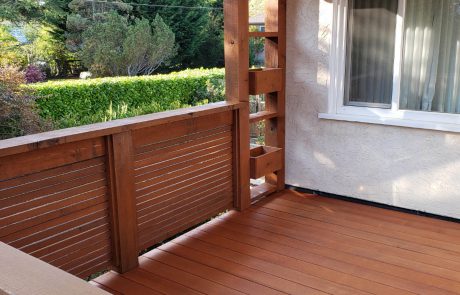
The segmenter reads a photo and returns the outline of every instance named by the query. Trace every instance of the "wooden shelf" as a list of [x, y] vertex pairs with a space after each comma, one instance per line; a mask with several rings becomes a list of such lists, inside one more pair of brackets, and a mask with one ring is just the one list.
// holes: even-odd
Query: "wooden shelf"
[[249, 69], [249, 94], [252, 95], [264, 94], [269, 93], [281, 91], [283, 88], [283, 69], [279, 68], [261, 68], [257, 69]]
[[267, 196], [271, 194], [276, 192], [276, 186], [273, 185], [268, 183], [264, 183], [257, 186], [251, 187], [251, 202], [254, 203]]
[[277, 117], [277, 112], [263, 111], [252, 114], [250, 114], [250, 120], [249, 118], [250, 123], [255, 123], [261, 121], [266, 120]]
[[282, 154], [283, 150], [280, 148], [268, 146], [255, 146], [250, 149], [250, 160], [249, 158], [250, 166], [250, 179], [258, 179], [280, 170], [283, 168], [282, 158]]
[[256, 38], [278, 38], [278, 32], [249, 32], [249, 37]]

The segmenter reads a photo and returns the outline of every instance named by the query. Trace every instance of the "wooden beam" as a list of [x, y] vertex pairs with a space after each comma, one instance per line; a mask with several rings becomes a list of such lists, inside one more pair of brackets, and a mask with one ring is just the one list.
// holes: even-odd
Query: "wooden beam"
[[270, 32], [264, 31], [266, 32], [249, 32], [249, 37], [254, 38], [277, 38], [278, 36], [278, 32]]
[[110, 198], [111, 208], [112, 239], [113, 247], [113, 262], [121, 274], [138, 267], [138, 235], [134, 180], [133, 159], [133, 147], [131, 131], [121, 133], [113, 134], [107, 138], [108, 144], [108, 169], [111, 199]]
[[251, 205], [250, 194], [249, 171], [249, 146], [250, 142], [249, 133], [249, 41], [249, 9], [247, 0], [224, 0], [224, 39], [226, 78], [226, 97], [228, 102], [239, 102], [244, 103], [242, 107], [235, 112], [236, 116], [234, 120], [234, 124], [235, 128], [234, 133], [234, 181], [235, 207], [240, 210], [245, 210]]
[[226, 91], [227, 101], [232, 102], [249, 102], [249, 74], [248, 72], [249, 66], [249, 11], [248, 0], [224, 0], [224, 40], [225, 62], [226, 86]]
[[262, 111], [252, 114], [250, 114], [250, 122], [251, 124], [266, 120], [271, 119], [277, 117], [277, 113], [275, 112]]

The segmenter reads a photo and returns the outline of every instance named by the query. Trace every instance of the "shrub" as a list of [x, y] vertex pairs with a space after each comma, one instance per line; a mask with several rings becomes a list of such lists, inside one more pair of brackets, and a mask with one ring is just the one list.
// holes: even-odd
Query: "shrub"
[[41, 132], [51, 129], [51, 124], [43, 120], [38, 114], [34, 99], [29, 90], [25, 89], [19, 86], [25, 83], [25, 77], [24, 73], [19, 71], [18, 68], [12, 67], [4, 67], [0, 69], [0, 139], [4, 139], [14, 137]]
[[45, 81], [46, 77], [45, 73], [38, 67], [34, 65], [29, 65], [26, 70], [25, 73], [25, 78], [27, 83], [36, 83]]
[[102, 78], [87, 80], [67, 80], [33, 84], [26, 87], [34, 90], [38, 98], [37, 103], [43, 117], [52, 119], [58, 127], [63, 128], [99, 122], [185, 107], [223, 100], [223, 83], [224, 73], [223, 69], [194, 69], [162, 75], [131, 77]]

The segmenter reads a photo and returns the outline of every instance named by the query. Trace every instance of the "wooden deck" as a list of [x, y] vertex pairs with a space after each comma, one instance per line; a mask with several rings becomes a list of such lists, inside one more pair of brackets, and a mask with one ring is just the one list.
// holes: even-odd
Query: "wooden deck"
[[140, 257], [140, 267], [122, 275], [110, 271], [91, 283], [115, 294], [346, 294], [460, 294], [460, 224], [423, 217], [332, 199], [289, 191], [284, 191], [259, 202], [244, 213], [230, 212]]

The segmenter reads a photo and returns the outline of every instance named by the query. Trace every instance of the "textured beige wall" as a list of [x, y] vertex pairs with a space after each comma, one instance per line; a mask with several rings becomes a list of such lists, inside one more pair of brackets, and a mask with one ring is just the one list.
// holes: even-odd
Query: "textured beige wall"
[[372, 201], [456, 218], [460, 218], [460, 134], [435, 131], [318, 119], [318, 113], [327, 111], [328, 86], [329, 82], [329, 54], [331, 39], [333, 4], [325, 0], [288, 0], [287, 101], [287, 184]]

